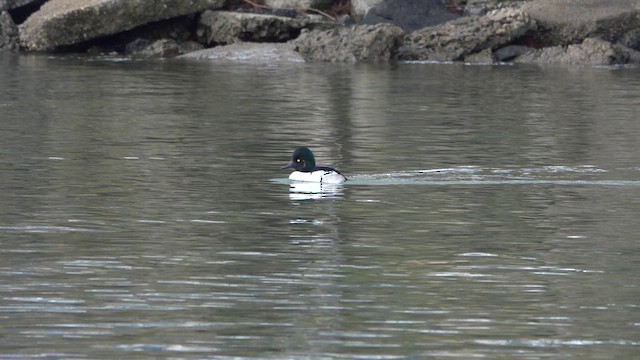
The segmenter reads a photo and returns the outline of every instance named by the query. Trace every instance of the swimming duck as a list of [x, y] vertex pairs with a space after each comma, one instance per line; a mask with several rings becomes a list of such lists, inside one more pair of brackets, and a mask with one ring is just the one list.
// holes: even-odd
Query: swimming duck
[[290, 180], [322, 183], [329, 184], [339, 184], [343, 183], [348, 179], [338, 171], [330, 167], [324, 166], [316, 166], [314, 156], [311, 150], [305, 147], [299, 147], [294, 151], [288, 164], [282, 167], [282, 169], [291, 168], [295, 170], [289, 177]]

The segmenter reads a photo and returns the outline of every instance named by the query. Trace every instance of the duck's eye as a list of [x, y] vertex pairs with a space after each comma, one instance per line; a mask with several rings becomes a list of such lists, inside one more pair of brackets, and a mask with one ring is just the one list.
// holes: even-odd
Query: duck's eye
[[300, 163], [301, 161], [300, 157], [299, 159], [298, 157], [296, 160], [297, 163]]

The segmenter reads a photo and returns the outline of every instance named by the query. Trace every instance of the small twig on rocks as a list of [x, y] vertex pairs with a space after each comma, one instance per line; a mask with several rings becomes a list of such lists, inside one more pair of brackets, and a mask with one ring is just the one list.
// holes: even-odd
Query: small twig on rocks
[[306, 8], [305, 11], [309, 11], [314, 12], [321, 15], [326, 17], [334, 21], [336, 21], [338, 20], [334, 17], [330, 15], [325, 12], [322, 11], [314, 8]]
[[268, 9], [272, 9], [271, 7], [264, 5], [253, 2], [249, 0], [243, 0], [243, 1], [252, 6], [257, 8]]
[[[328, 18], [334, 21], [338, 20], [334, 17], [320, 10], [313, 8], [302, 8], [301, 11], [312, 12], [319, 14]], [[273, 8], [268, 6], [256, 3], [250, 0], [242, 0], [246, 3], [252, 6], [257, 8], [273, 10]]]

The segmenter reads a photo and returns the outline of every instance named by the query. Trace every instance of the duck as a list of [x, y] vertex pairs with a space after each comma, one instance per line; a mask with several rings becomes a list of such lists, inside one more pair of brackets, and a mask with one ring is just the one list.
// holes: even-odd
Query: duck
[[324, 184], [342, 184], [348, 179], [336, 169], [326, 166], [316, 166], [314, 154], [308, 147], [297, 147], [294, 151], [288, 164], [282, 167], [282, 169], [294, 169], [295, 171], [290, 174], [289, 179], [293, 181], [297, 181], [312, 182]]

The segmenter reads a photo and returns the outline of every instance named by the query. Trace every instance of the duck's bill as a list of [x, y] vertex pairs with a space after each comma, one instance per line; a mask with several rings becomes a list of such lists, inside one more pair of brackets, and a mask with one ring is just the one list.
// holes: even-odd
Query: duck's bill
[[290, 162], [284, 166], [281, 167], [281, 169], [284, 169], [293, 168], [293, 162]]

